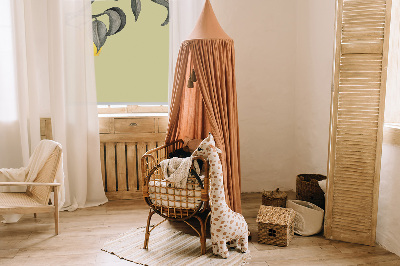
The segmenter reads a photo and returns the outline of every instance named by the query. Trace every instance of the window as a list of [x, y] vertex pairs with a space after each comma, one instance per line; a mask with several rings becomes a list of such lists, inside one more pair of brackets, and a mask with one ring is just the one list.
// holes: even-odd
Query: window
[[168, 111], [168, 105], [155, 105], [148, 104], [144, 105], [98, 105], [98, 112], [100, 116], [104, 117], [109, 115], [111, 116], [115, 116], [116, 114], [127, 115], [134, 113], [135, 113], [136, 116], [150, 116], [148, 115], [157, 116], [165, 116]]
[[169, 34], [168, 13], [168, 6], [163, 6], [152, 1], [137, 1], [142, 6], [138, 7], [131, 6], [131, 1], [127, 0], [116, 1], [112, 0], [95, 0], [92, 4], [92, 21], [93, 28], [96, 80], [98, 103], [105, 105], [149, 105], [160, 105], [167, 104], [168, 98]]

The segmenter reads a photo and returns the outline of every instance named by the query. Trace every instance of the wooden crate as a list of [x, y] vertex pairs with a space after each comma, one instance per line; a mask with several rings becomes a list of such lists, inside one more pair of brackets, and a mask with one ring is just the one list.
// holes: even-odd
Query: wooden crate
[[51, 118], [40, 118], [40, 128], [41, 140], [45, 139], [52, 140], [53, 140], [52, 129]]
[[104, 186], [106, 194], [109, 200], [142, 198], [142, 186], [140, 177], [142, 172], [141, 159], [142, 155], [148, 151], [164, 144], [167, 121], [167, 116], [153, 116], [137, 117], [133, 116], [123, 117], [99, 117], [101, 167]]
[[[148, 151], [164, 144], [168, 121], [167, 116], [143, 116], [137, 117], [132, 115], [124, 117], [115, 116], [99, 117], [100, 149], [101, 168], [103, 183], [107, 198], [110, 200], [142, 198], [142, 190], [140, 180], [142, 170], [141, 161], [142, 155]], [[40, 123], [41, 139], [52, 139], [51, 118], [41, 118]]]

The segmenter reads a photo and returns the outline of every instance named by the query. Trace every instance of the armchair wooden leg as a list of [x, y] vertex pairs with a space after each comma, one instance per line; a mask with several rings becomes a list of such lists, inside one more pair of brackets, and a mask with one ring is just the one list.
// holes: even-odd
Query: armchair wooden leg
[[147, 249], [148, 249], [149, 238], [150, 234], [149, 230], [151, 218], [154, 213], [156, 213], [151, 209], [150, 209], [148, 218], [147, 223], [145, 237], [144, 243], [144, 247], [142, 248]]
[[58, 197], [58, 187], [54, 187], [54, 204], [55, 208], [54, 212], [55, 226], [55, 234], [58, 235], [59, 233], [59, 214]]

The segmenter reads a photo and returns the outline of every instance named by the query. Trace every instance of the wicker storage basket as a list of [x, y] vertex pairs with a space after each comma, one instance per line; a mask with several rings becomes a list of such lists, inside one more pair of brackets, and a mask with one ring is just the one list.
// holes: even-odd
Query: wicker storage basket
[[288, 246], [293, 237], [294, 233], [294, 221], [296, 214], [294, 210], [290, 209], [283, 208], [270, 206], [261, 205], [258, 214], [257, 218], [258, 228], [258, 242], [260, 243], [273, 245], [285, 247]]
[[323, 209], [325, 209], [325, 198], [323, 190], [322, 190], [317, 182], [326, 179], [326, 176], [318, 174], [301, 174], [297, 175], [296, 182], [296, 199], [299, 200], [310, 202], [314, 204]]
[[280, 207], [284, 208], [286, 207], [287, 195], [285, 192], [279, 191], [279, 188], [278, 188], [274, 191], [264, 191], [264, 193], [262, 195], [262, 205]]

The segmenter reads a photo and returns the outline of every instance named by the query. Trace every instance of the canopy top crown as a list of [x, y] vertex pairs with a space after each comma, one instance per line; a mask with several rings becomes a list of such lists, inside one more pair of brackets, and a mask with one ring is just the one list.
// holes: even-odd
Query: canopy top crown
[[194, 29], [188, 38], [189, 40], [194, 39], [231, 39], [224, 31], [218, 21], [211, 5], [210, 0], [206, 0], [202, 11]]

